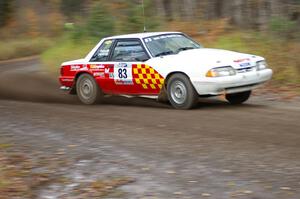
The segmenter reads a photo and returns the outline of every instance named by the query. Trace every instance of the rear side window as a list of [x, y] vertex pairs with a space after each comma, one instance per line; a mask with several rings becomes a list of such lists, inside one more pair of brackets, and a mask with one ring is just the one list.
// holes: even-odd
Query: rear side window
[[93, 56], [90, 61], [93, 62], [107, 61], [110, 54], [111, 48], [114, 41], [112, 40], [107, 40], [102, 43], [102, 44]]

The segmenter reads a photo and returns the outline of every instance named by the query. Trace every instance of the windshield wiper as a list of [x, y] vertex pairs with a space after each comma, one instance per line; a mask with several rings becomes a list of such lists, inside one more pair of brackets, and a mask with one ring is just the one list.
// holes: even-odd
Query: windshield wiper
[[184, 47], [180, 48], [176, 51], [179, 53], [179, 52], [187, 50], [194, 49], [194, 47]]
[[159, 53], [154, 56], [155, 57], [157, 57], [167, 55], [174, 54], [174, 52], [172, 51], [165, 51], [160, 53]]

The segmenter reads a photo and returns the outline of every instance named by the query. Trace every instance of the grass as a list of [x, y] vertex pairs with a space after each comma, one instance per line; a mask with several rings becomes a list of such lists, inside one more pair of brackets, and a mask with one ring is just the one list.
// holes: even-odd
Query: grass
[[298, 56], [300, 52], [300, 43], [292, 41], [286, 41], [266, 35], [262, 35], [257, 33], [251, 33], [235, 32], [219, 36], [216, 40], [207, 42], [205, 45], [206, 47], [226, 49], [240, 52], [258, 55], [266, 58], [270, 68], [272, 68], [274, 72], [273, 79], [273, 83], [280, 84], [300, 84], [300, 56]]
[[47, 49], [53, 45], [53, 40], [45, 37], [40, 37], [38, 38], [19, 38], [3, 40], [0, 41], [0, 60], [5, 60], [23, 57], [28, 56], [37, 55], [42, 53]]
[[61, 63], [72, 60], [77, 59], [83, 58], [90, 52], [92, 48], [96, 45], [97, 41], [95, 41], [88, 39], [84, 41], [76, 41], [76, 42], [72, 40], [67, 37], [62, 37], [64, 38], [61, 38], [57, 45], [49, 49], [42, 54], [42, 61], [47, 70], [56, 74], [59, 70]]
[[12, 147], [12, 145], [11, 144], [1, 143], [0, 144], [0, 151], [2, 149], [6, 149]]

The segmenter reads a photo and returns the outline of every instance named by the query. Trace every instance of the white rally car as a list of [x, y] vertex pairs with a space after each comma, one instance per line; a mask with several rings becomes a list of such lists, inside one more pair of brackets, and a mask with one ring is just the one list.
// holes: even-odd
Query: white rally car
[[139, 95], [158, 96], [159, 100], [164, 101], [168, 100], [174, 108], [183, 109], [188, 109], [193, 107], [197, 103], [198, 97], [204, 97], [215, 96], [224, 94], [229, 103], [234, 104], [240, 104], [246, 101], [250, 97], [252, 89], [270, 79], [272, 75], [272, 70], [268, 68], [266, 61], [263, 57], [224, 50], [205, 48], [184, 34], [179, 32], [157, 32], [153, 33], [147, 33], [133, 34], [110, 37], [102, 39], [88, 55], [83, 59], [76, 60], [63, 63], [61, 67], [61, 74], [59, 79], [63, 90], [69, 90], [71, 94], [77, 94], [80, 100], [86, 104], [94, 104], [102, 99], [105, 94], [112, 95]]

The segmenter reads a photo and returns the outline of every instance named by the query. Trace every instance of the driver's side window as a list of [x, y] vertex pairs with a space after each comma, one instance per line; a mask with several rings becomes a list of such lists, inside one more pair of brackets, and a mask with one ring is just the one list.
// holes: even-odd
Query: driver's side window
[[96, 62], [107, 61], [110, 53], [113, 42], [113, 40], [107, 40], [103, 42], [103, 43], [96, 52], [91, 59], [91, 62]]
[[149, 59], [149, 57], [147, 53], [145, 51], [140, 41], [138, 40], [118, 40], [116, 44], [114, 50], [113, 49], [111, 60], [114, 61], [122, 61], [126, 62], [135, 61], [145, 61]]

